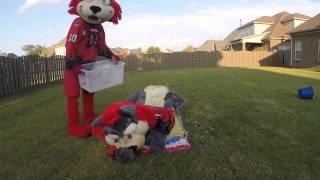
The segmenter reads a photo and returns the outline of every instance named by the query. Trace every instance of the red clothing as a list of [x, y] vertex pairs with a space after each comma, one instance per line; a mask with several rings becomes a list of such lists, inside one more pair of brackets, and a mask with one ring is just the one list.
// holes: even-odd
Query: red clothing
[[135, 106], [136, 108], [136, 119], [147, 122], [150, 128], [155, 128], [157, 125], [157, 120], [156, 115], [160, 115], [163, 123], [167, 124], [168, 122], [171, 128], [173, 128], [175, 120], [175, 118], [173, 110], [169, 108], [165, 108], [149, 106], [145, 105], [138, 104], [131, 102], [116, 102], [118, 103], [114, 103], [107, 107], [105, 111], [102, 115], [102, 124], [94, 128], [93, 129], [93, 135], [99, 139], [104, 139], [105, 135], [102, 131], [103, 131], [103, 127], [106, 126], [113, 127], [115, 124], [121, 117], [119, 113], [119, 109], [126, 106]]
[[[67, 36], [66, 45], [66, 69], [64, 72], [64, 91], [67, 98], [68, 132], [70, 135], [80, 137], [88, 137], [91, 133], [90, 123], [96, 116], [94, 109], [94, 94], [89, 93], [83, 90], [83, 108], [84, 124], [80, 126], [80, 116], [78, 104], [78, 98], [80, 95], [80, 88], [78, 76], [82, 68], [81, 61], [96, 61], [97, 55], [104, 56], [110, 59], [112, 58], [113, 54], [107, 46], [105, 42], [105, 33], [101, 24], [97, 25], [93, 25], [89, 24], [84, 21], [80, 18], [75, 19], [70, 28], [69, 32]], [[80, 62], [79, 64], [73, 64], [70, 66], [69, 62]]]
[[157, 124], [156, 114], [162, 115], [160, 116], [163, 117], [163, 122], [165, 123], [169, 122], [172, 126], [173, 128], [174, 122], [174, 114], [171, 108], [165, 108], [149, 106], [140, 104], [138, 104], [131, 102], [127, 102], [123, 101], [125, 102], [120, 102], [114, 103], [107, 107], [106, 111], [103, 114], [102, 118], [102, 122], [104, 125], [112, 127], [120, 118], [119, 110], [121, 107], [130, 106], [135, 106], [136, 108], [136, 117], [138, 120], [147, 122], [149, 124], [150, 128], [155, 128]]
[[66, 47], [66, 56], [68, 60], [78, 60], [95, 61], [97, 56], [97, 55], [104, 56], [111, 59], [112, 58], [112, 54], [106, 44], [105, 39], [105, 33], [102, 24], [95, 25], [86, 23], [81, 17], [74, 20], [70, 28], [69, 32], [67, 36]]
[[[79, 17], [73, 21], [67, 36], [66, 47], [66, 61], [92, 61], [92, 62], [96, 61], [97, 55], [104, 56], [110, 59], [112, 58], [113, 54], [107, 46], [105, 40], [105, 33], [102, 24], [96, 25], [89, 24]], [[81, 65], [76, 66], [72, 69], [66, 69], [64, 73], [64, 88], [66, 96], [80, 96], [80, 89], [78, 77], [78, 73], [80, 73]]]
[[97, 55], [107, 57], [105, 58], [119, 60], [121, 59], [117, 56], [113, 55], [112, 51], [107, 47], [105, 40], [105, 34], [102, 24], [95, 25], [87, 23], [79, 17], [72, 22], [72, 24], [68, 33], [66, 43], [66, 69], [64, 72], [64, 91], [67, 98], [68, 129], [69, 134], [74, 136], [81, 137], [87, 137], [91, 134], [91, 130], [90, 125], [92, 120], [95, 119], [96, 115], [94, 111], [94, 94], [87, 92], [83, 90], [83, 101], [84, 124], [80, 126], [80, 116], [78, 108], [78, 98], [80, 95], [80, 86], [79, 82], [78, 75], [81, 71], [83, 61], [92, 62], [96, 61]]
[[[92, 120], [96, 118], [96, 115], [94, 111], [94, 94], [84, 90], [82, 95], [83, 111], [84, 120], [83, 125], [80, 125], [80, 116], [78, 104], [78, 98], [80, 95], [80, 88], [78, 76], [82, 68], [82, 64], [96, 61], [97, 55], [106, 57], [108, 59], [112, 59], [115, 61], [120, 61], [119, 57], [113, 54], [111, 50], [107, 46], [105, 40], [105, 33], [102, 24], [92, 24], [86, 23], [80, 16], [78, 18], [74, 20], [69, 30], [66, 41], [66, 67], [64, 73], [64, 91], [67, 98], [68, 133], [73, 136], [82, 137], [88, 137], [91, 133], [90, 125]], [[114, 0], [112, 0], [110, 5], [114, 11], [114, 16], [108, 20], [116, 24], [121, 18], [121, 13], [122, 13], [120, 5]], [[81, 0], [71, 0], [68, 13], [79, 15], [77, 11], [77, 7]], [[89, 6], [93, 7], [94, 2], [90, 2]]]

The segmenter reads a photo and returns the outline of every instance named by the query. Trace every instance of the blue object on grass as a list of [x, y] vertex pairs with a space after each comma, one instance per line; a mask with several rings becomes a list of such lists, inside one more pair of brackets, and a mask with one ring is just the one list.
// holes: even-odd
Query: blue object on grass
[[298, 90], [298, 94], [299, 98], [304, 99], [314, 99], [314, 92], [313, 87], [304, 87], [306, 88], [302, 88]]

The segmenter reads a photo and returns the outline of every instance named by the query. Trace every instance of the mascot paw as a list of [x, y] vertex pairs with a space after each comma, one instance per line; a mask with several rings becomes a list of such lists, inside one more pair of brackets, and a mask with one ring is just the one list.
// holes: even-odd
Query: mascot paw
[[112, 58], [113, 61], [117, 62], [121, 60], [121, 58], [119, 56], [115, 55], [113, 55]]
[[87, 138], [91, 136], [91, 127], [88, 125], [81, 125], [77, 126], [70, 126], [68, 127], [68, 131], [69, 135], [81, 138]]
[[165, 142], [166, 136], [161, 133], [160, 131], [151, 129], [149, 134], [146, 139], [146, 145], [148, 145], [151, 149], [152, 152], [156, 154], [161, 154], [165, 152]]
[[81, 74], [81, 71], [83, 67], [83, 65], [79, 65], [75, 67], [71, 70], [76, 74]]

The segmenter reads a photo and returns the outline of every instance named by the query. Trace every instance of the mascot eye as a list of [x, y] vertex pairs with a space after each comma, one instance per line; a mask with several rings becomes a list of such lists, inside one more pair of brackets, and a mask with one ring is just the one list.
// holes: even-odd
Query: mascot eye
[[131, 139], [132, 137], [131, 133], [130, 135], [129, 133], [128, 138]]

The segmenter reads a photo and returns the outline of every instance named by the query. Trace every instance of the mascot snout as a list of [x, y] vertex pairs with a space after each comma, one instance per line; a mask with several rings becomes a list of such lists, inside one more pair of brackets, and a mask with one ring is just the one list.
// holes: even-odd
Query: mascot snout
[[97, 6], [91, 6], [90, 9], [92, 12], [92, 13], [96, 14], [101, 11], [101, 8]]

